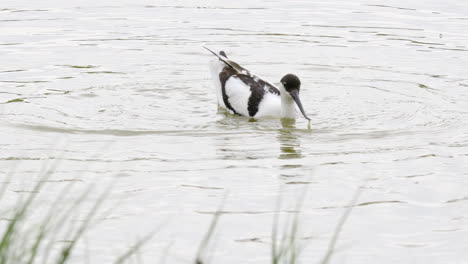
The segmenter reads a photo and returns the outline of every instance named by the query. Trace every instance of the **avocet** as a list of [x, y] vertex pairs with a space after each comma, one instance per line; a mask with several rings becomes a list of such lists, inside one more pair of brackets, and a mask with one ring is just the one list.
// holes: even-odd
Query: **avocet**
[[286, 74], [280, 81], [278, 88], [269, 82], [248, 71], [237, 63], [229, 59], [224, 51], [220, 51], [218, 54], [205, 47], [209, 51], [215, 55], [218, 59], [211, 62], [210, 67], [211, 72], [216, 88], [217, 99], [220, 106], [226, 109], [231, 113], [254, 118], [272, 117], [281, 118], [296, 118], [296, 104], [306, 120], [310, 120], [304, 110], [299, 95], [301, 82], [297, 76], [293, 74]]

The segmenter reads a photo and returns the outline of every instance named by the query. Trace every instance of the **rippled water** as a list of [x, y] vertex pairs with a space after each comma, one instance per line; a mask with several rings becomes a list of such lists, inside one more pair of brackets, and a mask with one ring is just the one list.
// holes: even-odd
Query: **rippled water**
[[[6, 198], [12, 201], [36, 182], [42, 166], [48, 161], [61, 160], [44, 199], [52, 199], [69, 180], [82, 186], [95, 182], [102, 189], [115, 182], [109, 198], [120, 203], [109, 216], [87, 234], [92, 263], [105, 263], [152, 229], [160, 229], [140, 254], [149, 263], [167, 254], [167, 263], [190, 263], [214, 213], [226, 194], [223, 212], [215, 237], [213, 263], [268, 263], [270, 256], [270, 237], [277, 196], [282, 192], [285, 201], [280, 216], [290, 216], [298, 193], [306, 187], [307, 193], [300, 218], [299, 238], [304, 247], [301, 253], [302, 263], [318, 262], [323, 255], [336, 225], [356, 189], [363, 185], [363, 191], [342, 232], [332, 263], [454, 263], [467, 259], [468, 226], [468, 4], [463, 1], [323, 1], [270, 1], [262, 3], [247, 1], [90, 1], [4, 1], [0, 11], [0, 178], [14, 171]], [[215, 96], [207, 65], [212, 56], [203, 49], [203, 45], [220, 50], [249, 69], [276, 83], [286, 72], [296, 73], [302, 81], [301, 99], [312, 121], [309, 129], [306, 121], [262, 120], [252, 122], [245, 118], [218, 113]], [[75, 255], [77, 263], [82, 263], [82, 249]], [[97, 198], [90, 194], [91, 203]]]

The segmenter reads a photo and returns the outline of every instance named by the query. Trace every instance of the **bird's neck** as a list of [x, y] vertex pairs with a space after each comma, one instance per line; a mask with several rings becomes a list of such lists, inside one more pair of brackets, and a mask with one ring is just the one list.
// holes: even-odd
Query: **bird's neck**
[[295, 103], [291, 96], [287, 92], [284, 88], [280, 87], [283, 89], [280, 89], [281, 95], [281, 118], [292, 118], [292, 119], [296, 118], [296, 112]]

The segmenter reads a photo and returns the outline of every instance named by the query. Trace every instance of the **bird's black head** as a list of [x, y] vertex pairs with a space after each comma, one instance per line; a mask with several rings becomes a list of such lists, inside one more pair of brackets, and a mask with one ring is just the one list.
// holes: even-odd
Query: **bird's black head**
[[292, 74], [287, 74], [281, 79], [281, 83], [282, 83], [286, 91], [287, 91], [290, 93], [294, 90], [299, 91], [301, 83], [299, 79], [296, 75]]
[[299, 97], [299, 92], [301, 83], [299, 79], [296, 75], [292, 74], [286, 74], [281, 80], [281, 82], [283, 86], [286, 91], [291, 97], [295, 102], [303, 115], [307, 120], [310, 120], [306, 114], [303, 108], [301, 101]]

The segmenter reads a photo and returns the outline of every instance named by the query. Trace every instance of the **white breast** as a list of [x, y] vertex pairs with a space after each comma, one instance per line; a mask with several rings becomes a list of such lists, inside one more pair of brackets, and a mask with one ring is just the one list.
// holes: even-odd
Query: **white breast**
[[259, 105], [259, 109], [256, 115], [255, 116], [256, 118], [269, 117], [280, 117], [281, 113], [281, 98], [279, 95], [268, 93], [266, 93], [263, 98]]

